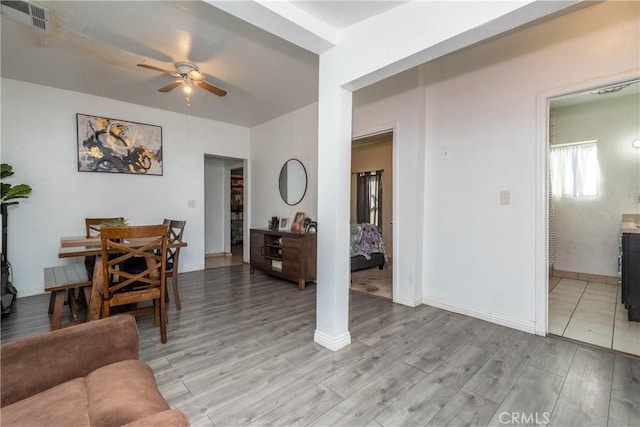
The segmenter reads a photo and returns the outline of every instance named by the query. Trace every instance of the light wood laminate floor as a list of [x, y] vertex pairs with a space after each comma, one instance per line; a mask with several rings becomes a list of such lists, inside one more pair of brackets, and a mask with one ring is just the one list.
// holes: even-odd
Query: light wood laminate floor
[[[350, 292], [350, 328], [352, 344], [335, 353], [314, 343], [316, 284], [300, 292], [295, 284], [272, 278], [259, 272], [252, 276], [247, 265], [241, 265], [181, 274], [182, 312], [169, 305], [168, 343], [163, 345], [150, 317], [138, 320], [141, 337], [141, 357], [153, 367], [159, 387], [172, 406], [186, 412], [194, 426], [272, 425], [277, 426], [361, 426], [486, 425], [546, 423], [557, 426], [634, 426], [640, 419], [640, 359], [553, 338], [543, 338], [428, 306], [408, 308], [378, 297]], [[13, 313], [2, 321], [2, 342], [48, 330], [47, 295], [19, 299]]]

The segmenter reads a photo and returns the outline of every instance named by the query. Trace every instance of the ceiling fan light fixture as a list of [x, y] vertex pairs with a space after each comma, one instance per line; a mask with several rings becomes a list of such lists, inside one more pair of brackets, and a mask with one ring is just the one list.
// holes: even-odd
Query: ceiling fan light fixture
[[160, 92], [168, 92], [181, 85], [185, 94], [190, 94], [194, 85], [221, 97], [227, 95], [226, 91], [206, 81], [204, 74], [200, 73], [197, 66], [188, 62], [175, 62], [175, 71], [167, 70], [143, 63], [136, 65], [139, 67], [159, 72], [177, 77], [177, 80], [159, 89]]
[[181, 75], [186, 75], [193, 71], [198, 71], [198, 67], [194, 64], [187, 62], [177, 62], [173, 65], [175, 65], [177, 73]]

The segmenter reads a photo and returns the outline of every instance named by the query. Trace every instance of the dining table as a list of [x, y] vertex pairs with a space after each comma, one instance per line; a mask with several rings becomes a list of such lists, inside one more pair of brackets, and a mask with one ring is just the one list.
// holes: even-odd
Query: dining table
[[[87, 321], [95, 320], [100, 318], [102, 303], [102, 289], [103, 283], [102, 254], [101, 241], [100, 236], [89, 237], [79, 236], [72, 236], [60, 238], [60, 245], [58, 253], [58, 258], [87, 257], [95, 257], [92, 280], [92, 285], [89, 299], [87, 302], [88, 308]], [[139, 248], [143, 247], [150, 242], [150, 239], [140, 238], [127, 240], [124, 244], [133, 248]], [[170, 240], [166, 243], [168, 248], [181, 248], [187, 246], [187, 242], [176, 240]]]

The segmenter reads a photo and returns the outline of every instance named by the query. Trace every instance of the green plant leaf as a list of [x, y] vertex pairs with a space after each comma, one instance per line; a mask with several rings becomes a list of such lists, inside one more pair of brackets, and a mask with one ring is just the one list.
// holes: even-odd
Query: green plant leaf
[[109, 227], [123, 227], [128, 225], [128, 221], [125, 217], [125, 219], [113, 221], [111, 222], [105, 222], [101, 224], [102, 226]]
[[0, 179], [3, 179], [14, 174], [12, 170], [12, 166], [8, 164], [4, 163], [3, 163], [1, 164], [0, 165]]
[[[27, 198], [29, 193], [31, 193], [32, 189], [29, 185], [23, 184], [19, 184], [10, 188], [9, 188], [5, 195], [3, 193], [3, 200], [7, 200], [19, 198]], [[3, 188], [4, 191], [4, 185]]]
[[11, 184], [5, 183], [0, 183], [1, 192], [0, 195], [2, 200], [4, 200], [5, 197], [11, 187]]

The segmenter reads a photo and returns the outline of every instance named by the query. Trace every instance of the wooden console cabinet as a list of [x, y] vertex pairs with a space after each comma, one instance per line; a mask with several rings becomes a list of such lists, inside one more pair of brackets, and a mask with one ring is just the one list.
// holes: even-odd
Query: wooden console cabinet
[[305, 233], [272, 231], [267, 229], [250, 229], [250, 256], [251, 274], [256, 268], [268, 274], [298, 283], [299, 289], [304, 289], [306, 282], [316, 281], [316, 258], [317, 248], [316, 233]]

